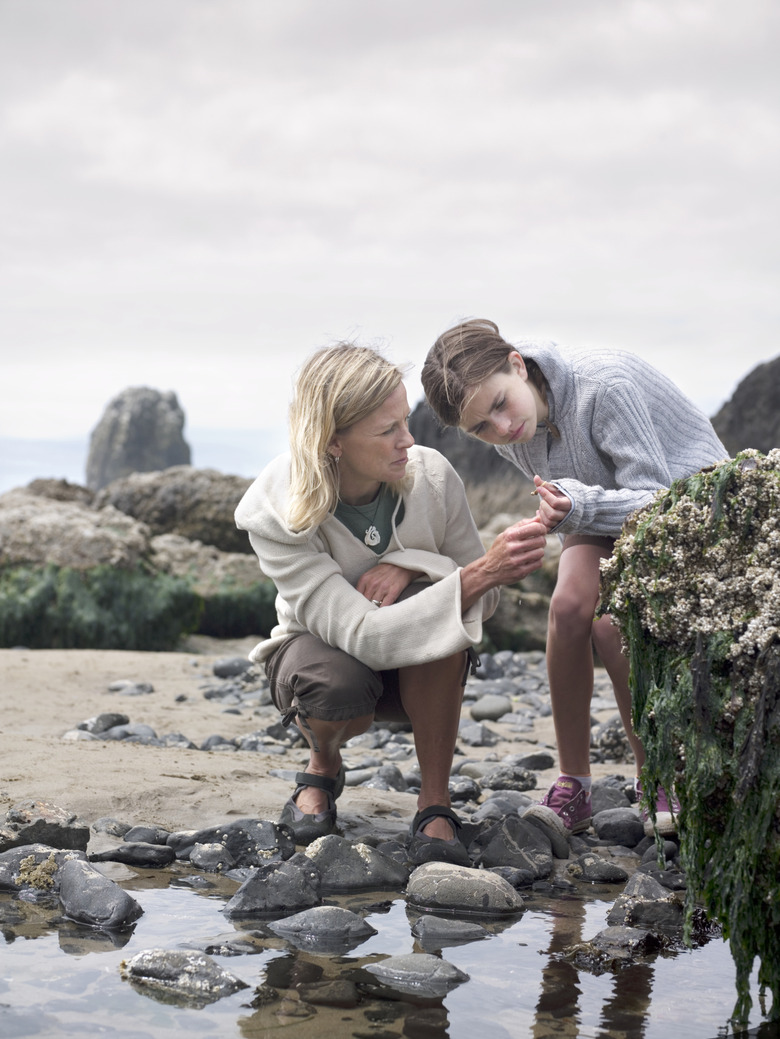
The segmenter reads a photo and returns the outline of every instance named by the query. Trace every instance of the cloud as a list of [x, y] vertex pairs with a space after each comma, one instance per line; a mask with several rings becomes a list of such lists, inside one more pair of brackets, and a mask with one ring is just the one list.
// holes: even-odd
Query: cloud
[[44, 430], [76, 435], [93, 426], [107, 401], [128, 384], [175, 389], [192, 425], [246, 428], [283, 426], [291, 375], [311, 349], [333, 339], [358, 335], [382, 341], [397, 360], [420, 362], [442, 328], [468, 314], [491, 316], [509, 339], [538, 333], [565, 342], [630, 348], [658, 364], [707, 410], [714, 410], [748, 369], [776, 352], [778, 122], [776, 42], [780, 13], [769, 0], [738, 6], [724, 0], [591, 0], [393, 3], [220, 0], [69, 0], [9, 0], [0, 7], [0, 271], [6, 293], [3, 320], [18, 359], [4, 372], [0, 431], [21, 436]]

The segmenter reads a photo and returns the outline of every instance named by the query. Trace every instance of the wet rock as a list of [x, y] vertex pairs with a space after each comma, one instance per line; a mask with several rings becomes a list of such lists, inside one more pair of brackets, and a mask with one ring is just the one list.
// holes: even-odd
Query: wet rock
[[552, 754], [547, 751], [538, 751], [518, 757], [517, 764], [523, 768], [533, 771], [544, 771], [555, 767], [555, 760]]
[[167, 845], [153, 844], [138, 841], [133, 843], [123, 843], [113, 848], [90, 854], [89, 858], [91, 862], [117, 862], [132, 866], [144, 868], [163, 868], [175, 860], [175, 851]]
[[175, 1003], [182, 1006], [203, 1007], [223, 997], [248, 987], [246, 983], [220, 966], [204, 953], [159, 949], [144, 950], [120, 964], [121, 976], [141, 992], [166, 1003]]
[[596, 834], [601, 840], [631, 848], [635, 847], [645, 837], [643, 824], [637, 812], [631, 808], [615, 808], [602, 811], [593, 816], [592, 825]]
[[189, 861], [192, 865], [207, 872], [226, 872], [237, 867], [237, 863], [225, 846], [220, 843], [200, 843], [195, 845], [190, 849]]
[[92, 823], [90, 828], [94, 834], [104, 834], [120, 838], [124, 838], [125, 834], [132, 828], [132, 824], [110, 817], [102, 817]]
[[170, 831], [158, 826], [142, 824], [130, 827], [124, 834], [124, 839], [127, 843], [138, 842], [153, 844], [165, 845], [170, 835]]
[[463, 913], [485, 917], [502, 917], [521, 912], [524, 905], [522, 897], [501, 877], [491, 871], [431, 862], [418, 867], [410, 876], [406, 891], [406, 899], [409, 904], [422, 909], [445, 912]]
[[603, 883], [610, 884], [625, 883], [628, 879], [628, 872], [616, 863], [594, 853], [586, 853], [569, 863], [566, 868], [567, 874], [574, 879], [592, 883]]
[[470, 845], [469, 850], [476, 864], [487, 868], [497, 866], [510, 866], [529, 870], [537, 880], [546, 877], [552, 872], [553, 864], [552, 844], [546, 834], [530, 823], [514, 815], [510, 815], [483, 830]]
[[89, 840], [89, 827], [77, 821], [77, 817], [65, 809], [51, 803], [41, 800], [20, 802], [7, 810], [5, 822], [0, 828], [0, 852], [23, 845], [40, 843], [56, 849], [69, 849], [86, 851]]
[[503, 764], [495, 768], [481, 779], [481, 785], [489, 789], [512, 790], [523, 792], [536, 789], [537, 783], [537, 778], [535, 774], [527, 769], [517, 765]]
[[118, 725], [106, 730], [99, 734], [100, 738], [109, 741], [149, 740], [156, 740], [157, 735], [154, 729], [150, 726], [143, 723], [130, 723]]
[[447, 919], [431, 915], [420, 916], [411, 929], [411, 933], [425, 952], [441, 951], [445, 947], [468, 943], [489, 937], [490, 933], [483, 925], [465, 920], [459, 919]]
[[320, 904], [321, 877], [318, 868], [303, 856], [295, 856], [295, 861], [273, 862], [258, 868], [247, 878], [222, 910], [228, 918], [281, 915], [306, 909]]
[[268, 821], [248, 818], [237, 820], [229, 824], [196, 831], [181, 831], [170, 834], [167, 844], [175, 850], [176, 858], [186, 860], [195, 845], [221, 844], [230, 854], [236, 866], [241, 868], [259, 866], [283, 859], [289, 859], [295, 852], [295, 844], [288, 829]]
[[374, 848], [362, 843], [354, 843], [344, 838], [332, 834], [319, 838], [307, 846], [306, 855], [316, 866], [322, 878], [322, 892], [353, 891], [363, 889], [381, 890], [403, 887], [408, 877], [408, 869]]
[[334, 955], [343, 955], [376, 933], [376, 929], [366, 922], [362, 916], [344, 908], [336, 906], [317, 906], [269, 924], [269, 929], [283, 937], [298, 947], [321, 954]]
[[441, 997], [458, 985], [469, 979], [469, 975], [453, 965], [433, 955], [424, 953], [414, 953], [406, 956], [389, 957], [377, 963], [369, 964], [365, 969], [383, 984], [395, 991], [430, 998]]
[[663, 946], [662, 940], [650, 931], [640, 928], [624, 926], [611, 926], [598, 933], [590, 942], [580, 943], [566, 953], [566, 958], [573, 962], [577, 967], [598, 974], [619, 969], [632, 964], [643, 958], [656, 954]]
[[681, 932], [684, 920], [684, 906], [682, 897], [669, 891], [653, 877], [647, 874], [637, 871], [630, 879], [608, 913], [607, 922], [612, 925], [634, 926], [666, 934], [677, 934]]
[[64, 863], [60, 870], [60, 883], [59, 896], [65, 915], [76, 922], [106, 929], [121, 929], [139, 918], [143, 911], [140, 905], [117, 884], [96, 870], [90, 863], [79, 860], [71, 860]]
[[0, 890], [16, 892], [28, 887], [46, 891], [55, 891], [59, 890], [60, 870], [64, 863], [72, 859], [86, 860], [85, 852], [78, 850], [55, 850], [48, 846], [40, 843], [35, 843], [16, 847], [0, 853]]
[[512, 701], [505, 696], [488, 693], [480, 697], [471, 707], [469, 712], [473, 720], [477, 722], [486, 721], [496, 721], [512, 711]]

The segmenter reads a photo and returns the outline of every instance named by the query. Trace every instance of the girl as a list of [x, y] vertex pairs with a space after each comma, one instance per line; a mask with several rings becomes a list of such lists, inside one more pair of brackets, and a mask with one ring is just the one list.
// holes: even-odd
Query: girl
[[[590, 705], [593, 687], [593, 643], [612, 681], [620, 714], [636, 760], [638, 778], [645, 753], [632, 728], [628, 662], [621, 649], [620, 633], [608, 616], [593, 620], [598, 597], [600, 560], [608, 556], [628, 514], [648, 502], [658, 490], [728, 456], [709, 422], [668, 378], [634, 355], [613, 351], [580, 351], [564, 354], [552, 343], [525, 341], [514, 347], [504, 340], [494, 322], [478, 318], [455, 326], [441, 336], [429, 352], [421, 376], [428, 403], [445, 426], [456, 426], [490, 444], [534, 481], [540, 500], [537, 516], [547, 531], [559, 534], [563, 541], [556, 587], [550, 604], [547, 658], [551, 698], [561, 774], [541, 803], [527, 811], [562, 834], [581, 832], [590, 825]], [[656, 823], [662, 835], [675, 833], [674, 806], [660, 789], [656, 806]], [[646, 833], [653, 833], [653, 822], [644, 812]]]
[[512, 583], [541, 565], [545, 542], [543, 524], [529, 520], [504, 531], [485, 554], [467, 504], [462, 483], [448, 462], [437, 451], [415, 446], [407, 425], [409, 410], [401, 371], [372, 349], [344, 344], [316, 352], [300, 371], [290, 412], [290, 453], [274, 460], [249, 489], [235, 512], [238, 527], [247, 530], [264, 574], [276, 583], [278, 624], [250, 656], [265, 663], [273, 698], [287, 725], [294, 719], [310, 747], [309, 762], [280, 816], [302, 844], [332, 831], [336, 824], [336, 800], [345, 786], [340, 747], [381, 717], [411, 720], [421, 777], [418, 811], [409, 830], [408, 855], [413, 863], [437, 859], [468, 865], [471, 861], [458, 835], [460, 820], [450, 807], [449, 784], [469, 652], [481, 639], [482, 623], [496, 609], [499, 585]]

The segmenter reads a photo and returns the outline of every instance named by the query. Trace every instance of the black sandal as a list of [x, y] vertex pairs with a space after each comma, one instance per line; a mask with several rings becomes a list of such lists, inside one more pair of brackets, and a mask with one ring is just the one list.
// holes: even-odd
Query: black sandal
[[[468, 852], [460, 837], [461, 821], [450, 807], [439, 805], [431, 805], [417, 812], [410, 827], [407, 843], [407, 851], [410, 862], [415, 865], [433, 861], [444, 862], [457, 865], [473, 866]], [[438, 817], [445, 818], [452, 824], [454, 837], [448, 840], [428, 836], [422, 832], [425, 825], [432, 819]]]
[[[287, 826], [292, 832], [297, 844], [307, 844], [316, 839], [335, 832], [337, 815], [335, 802], [342, 793], [345, 783], [345, 770], [343, 765], [335, 778], [304, 772], [297, 773], [295, 779], [297, 785], [292, 795], [284, 805], [278, 823]], [[314, 787], [326, 791], [329, 807], [323, 812], [315, 814], [307, 814], [298, 808], [295, 799], [305, 787]]]

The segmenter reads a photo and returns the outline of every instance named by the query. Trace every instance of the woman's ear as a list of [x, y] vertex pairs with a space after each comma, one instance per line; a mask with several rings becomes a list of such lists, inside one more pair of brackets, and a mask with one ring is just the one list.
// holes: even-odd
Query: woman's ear
[[326, 450], [329, 455], [337, 461], [340, 457], [342, 452], [342, 447], [337, 437], [334, 437], [328, 445]]
[[521, 355], [516, 351], [509, 352], [508, 359], [509, 363], [513, 370], [525, 381], [528, 377], [527, 369]]

